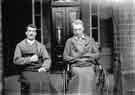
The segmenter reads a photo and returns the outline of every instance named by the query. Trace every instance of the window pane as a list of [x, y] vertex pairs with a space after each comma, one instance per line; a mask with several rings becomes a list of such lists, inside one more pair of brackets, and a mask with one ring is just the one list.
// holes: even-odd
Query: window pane
[[91, 6], [92, 10], [92, 14], [97, 14], [97, 5], [96, 4], [92, 4], [92, 8]]
[[92, 36], [96, 42], [97, 40], [98, 42], [98, 29], [94, 28], [93, 30], [92, 28]]
[[92, 18], [92, 27], [97, 27], [98, 25], [98, 17], [95, 15], [93, 15]]
[[35, 14], [40, 14], [40, 10], [41, 6], [40, 7], [40, 2], [35, 2]]
[[41, 16], [35, 16], [35, 25], [36, 25], [39, 30], [41, 26]]
[[37, 29], [37, 34], [36, 39], [39, 41], [41, 41], [41, 30], [39, 29]]

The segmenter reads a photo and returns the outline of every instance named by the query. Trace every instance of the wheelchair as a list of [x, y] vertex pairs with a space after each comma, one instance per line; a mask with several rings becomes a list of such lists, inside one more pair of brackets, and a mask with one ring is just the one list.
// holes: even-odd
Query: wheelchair
[[[96, 86], [98, 93], [101, 93], [98, 95], [105, 95], [103, 94], [107, 95], [109, 95], [104, 93], [106, 89], [107, 90], [108, 90], [106, 86], [106, 77], [107, 77], [105, 69], [104, 69], [98, 61], [97, 59], [94, 60], [90, 62], [93, 64], [94, 64], [94, 69], [96, 76]], [[71, 65], [75, 63], [72, 61], [68, 61], [64, 60], [64, 62], [66, 65], [66, 67], [64, 71], [65, 75], [64, 73], [65, 77], [65, 90], [64, 95], [66, 95], [67, 90], [69, 81], [72, 76], [72, 74]]]

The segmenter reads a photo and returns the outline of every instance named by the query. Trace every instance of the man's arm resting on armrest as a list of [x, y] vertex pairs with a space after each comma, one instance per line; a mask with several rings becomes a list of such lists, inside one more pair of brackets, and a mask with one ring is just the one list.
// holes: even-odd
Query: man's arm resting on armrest
[[82, 57], [88, 57], [96, 59], [99, 57], [99, 52], [95, 53], [88, 53], [90, 52], [83, 54]]
[[42, 65], [38, 70], [40, 72], [44, 71], [48, 71], [50, 69], [51, 63], [51, 59], [49, 58], [47, 59], [45, 59]]
[[24, 57], [23, 58], [22, 53], [19, 45], [17, 45], [15, 50], [14, 55], [13, 62], [16, 64], [20, 65], [27, 64], [31, 62], [31, 57], [30, 56]]
[[30, 64], [31, 60], [31, 57], [22, 57], [14, 59], [14, 63], [18, 65]]
[[19, 65], [30, 64], [33, 62], [37, 62], [38, 60], [38, 56], [36, 55], [32, 55], [34, 56], [23, 57], [19, 56], [21, 57], [17, 56], [14, 58], [14, 63]]

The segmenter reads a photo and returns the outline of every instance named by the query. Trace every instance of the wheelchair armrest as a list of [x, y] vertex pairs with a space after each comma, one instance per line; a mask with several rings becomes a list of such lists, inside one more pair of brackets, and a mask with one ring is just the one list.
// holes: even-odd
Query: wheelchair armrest
[[74, 62], [69, 61], [65, 60], [64, 59], [64, 64], [65, 62], [66, 66], [65, 70], [68, 72], [72, 71], [71, 70], [71, 66]]

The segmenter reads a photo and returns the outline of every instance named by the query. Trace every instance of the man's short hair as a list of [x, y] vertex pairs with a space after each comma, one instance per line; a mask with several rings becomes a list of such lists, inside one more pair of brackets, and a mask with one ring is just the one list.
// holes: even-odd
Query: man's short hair
[[72, 23], [72, 27], [75, 25], [82, 25], [83, 27], [84, 24], [82, 20], [78, 19], [74, 20]]
[[36, 25], [32, 24], [28, 24], [27, 27], [28, 28], [29, 27], [33, 28], [37, 28]]

